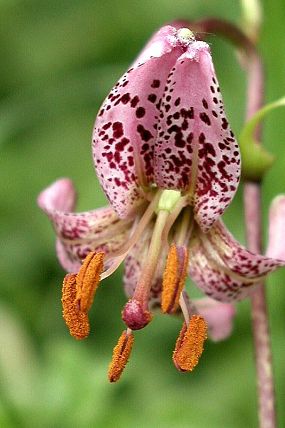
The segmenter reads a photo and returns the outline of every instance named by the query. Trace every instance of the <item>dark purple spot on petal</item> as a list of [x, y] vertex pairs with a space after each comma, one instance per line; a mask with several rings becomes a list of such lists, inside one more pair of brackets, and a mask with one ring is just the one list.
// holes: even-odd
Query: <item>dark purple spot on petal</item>
[[209, 126], [211, 125], [211, 122], [208, 115], [204, 112], [203, 112], [199, 115], [201, 119], [201, 120]]
[[153, 80], [152, 85], [151, 83], [151, 87], [155, 88], [159, 88], [160, 84], [160, 80], [155, 80], [157, 79]]
[[147, 142], [148, 141], [152, 138], [153, 138], [153, 136], [150, 131], [147, 130], [143, 127], [144, 126], [140, 124], [137, 126], [137, 130], [140, 135], [142, 139], [142, 140]]
[[127, 104], [130, 100], [130, 95], [131, 94], [127, 93], [125, 94], [120, 98], [122, 99], [120, 99], [123, 104]]
[[158, 97], [154, 94], [150, 94], [148, 97], [148, 100], [153, 103], [155, 103], [157, 98]]
[[113, 130], [113, 137], [116, 138], [121, 138], [119, 137], [123, 136], [123, 126], [121, 122], [114, 122], [112, 126]]
[[136, 96], [131, 100], [131, 107], [134, 108], [136, 107], [139, 102], [139, 98], [140, 97]]
[[137, 118], [142, 118], [145, 114], [145, 109], [142, 107], [138, 107], [136, 111], [136, 114]]

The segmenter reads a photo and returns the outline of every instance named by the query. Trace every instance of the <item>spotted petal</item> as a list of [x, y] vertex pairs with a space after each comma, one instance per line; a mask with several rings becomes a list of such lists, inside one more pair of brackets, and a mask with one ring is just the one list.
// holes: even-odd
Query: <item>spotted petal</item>
[[180, 56], [170, 72], [162, 100], [158, 136], [155, 147], [155, 181], [160, 187], [185, 190], [189, 193], [192, 200], [196, 220], [205, 232], [224, 211], [231, 201], [236, 191], [240, 175], [240, 157], [238, 145], [230, 128], [224, 112], [223, 103], [217, 79], [210, 54], [209, 47], [205, 42], [197, 41], [189, 44], [187, 51]]
[[271, 258], [257, 254], [253, 254], [235, 240], [220, 220], [213, 227], [208, 234], [197, 231], [190, 248], [190, 264], [189, 269], [191, 278], [207, 295], [223, 302], [229, 302], [246, 298], [252, 291], [252, 287], [258, 284], [263, 277], [285, 263], [281, 260]]
[[93, 137], [93, 151], [95, 167], [101, 184], [113, 207], [122, 218], [131, 216], [137, 207], [144, 199], [140, 186], [145, 186], [153, 181], [153, 150], [157, 132], [157, 123], [161, 98], [169, 71], [181, 53], [181, 46], [174, 46], [173, 37], [176, 31], [173, 27], [168, 26], [162, 28], [152, 39], [135, 63], [121, 78], [112, 90], [103, 104], [96, 119]]
[[119, 219], [117, 215], [111, 207], [101, 208], [100, 209], [86, 212], [76, 213], [71, 212], [75, 205], [76, 193], [72, 182], [68, 179], [60, 179], [43, 191], [38, 198], [38, 203], [40, 207], [48, 216], [51, 220], [57, 236], [57, 252], [60, 262], [65, 269], [70, 272], [77, 272], [80, 267], [82, 261], [90, 251], [103, 251], [108, 254], [119, 250], [126, 240], [128, 235], [128, 222]]

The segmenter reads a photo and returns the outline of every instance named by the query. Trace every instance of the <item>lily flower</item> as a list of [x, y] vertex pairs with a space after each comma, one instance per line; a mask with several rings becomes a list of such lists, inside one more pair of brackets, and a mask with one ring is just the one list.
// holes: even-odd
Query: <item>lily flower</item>
[[[159, 304], [164, 313], [173, 314], [182, 313], [185, 321], [176, 343], [173, 359], [175, 366], [182, 371], [192, 371], [199, 361], [207, 334], [207, 325], [214, 340], [220, 340], [230, 334], [234, 312], [233, 302], [247, 297], [264, 276], [285, 263], [280, 260], [253, 254], [236, 241], [220, 219], [235, 194], [240, 178], [240, 157], [238, 145], [225, 115], [222, 99], [209, 48], [205, 42], [197, 41], [190, 29], [165, 26], [156, 33], [133, 65], [116, 84], [104, 102], [96, 119], [93, 136], [93, 152], [96, 171], [101, 184], [110, 203], [109, 207], [82, 213], [73, 213], [76, 197], [72, 182], [67, 179], [60, 179], [41, 193], [38, 200], [39, 205], [52, 221], [57, 235], [57, 254], [62, 265], [70, 274], [65, 277], [63, 288], [63, 315], [72, 335], [78, 339], [86, 337], [89, 331], [88, 314], [99, 282], [113, 273], [121, 263], [125, 261], [124, 285], [129, 299], [122, 312], [122, 318], [127, 326], [114, 350], [109, 372], [110, 382], [118, 380], [128, 360], [134, 341], [133, 331], [144, 327], [152, 320], [152, 312]], [[188, 298], [185, 288], [187, 273], [208, 297], [195, 302]]]

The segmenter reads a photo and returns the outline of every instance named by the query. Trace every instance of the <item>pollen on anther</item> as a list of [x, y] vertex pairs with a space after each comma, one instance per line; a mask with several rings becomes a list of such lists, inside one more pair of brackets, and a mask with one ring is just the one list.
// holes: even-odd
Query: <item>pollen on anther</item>
[[104, 252], [90, 252], [84, 260], [82, 265], [77, 275], [76, 281], [77, 289], [76, 300], [78, 303], [81, 311], [86, 312], [89, 310], [93, 302], [96, 290], [97, 290], [100, 280], [100, 276], [103, 270]]
[[65, 276], [62, 289], [62, 299], [63, 317], [71, 335], [76, 339], [81, 340], [85, 338], [89, 335], [90, 329], [88, 315], [84, 312], [79, 309], [76, 300], [76, 274], [69, 274]]
[[118, 381], [129, 359], [134, 341], [134, 337], [131, 331], [128, 330], [123, 332], [119, 339], [117, 344], [113, 350], [113, 354], [111, 362], [109, 366], [108, 377], [110, 382], [114, 382]]
[[177, 340], [175, 349], [173, 355], [173, 361], [177, 369], [183, 372], [186, 371], [192, 371], [198, 363], [203, 351], [204, 347], [204, 342], [207, 337], [207, 325], [203, 317], [197, 315], [193, 315], [190, 320], [188, 329], [185, 323], [182, 328], [179, 336]]
[[187, 248], [183, 246], [177, 246], [174, 244], [172, 244], [168, 253], [166, 265], [163, 276], [163, 282], [161, 302], [161, 308], [164, 313], [173, 313], [177, 310], [179, 303], [179, 299], [182, 291], [184, 287], [187, 271], [189, 257]]

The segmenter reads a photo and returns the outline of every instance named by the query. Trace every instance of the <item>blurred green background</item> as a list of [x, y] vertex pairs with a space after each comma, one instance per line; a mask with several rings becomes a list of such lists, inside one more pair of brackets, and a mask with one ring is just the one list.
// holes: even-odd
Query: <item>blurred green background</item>
[[[120, 382], [114, 385], [108, 383], [106, 374], [113, 347], [123, 328], [120, 312], [125, 300], [121, 284], [121, 271], [115, 274], [99, 289], [91, 315], [92, 333], [84, 343], [78, 343], [69, 336], [61, 316], [61, 284], [64, 273], [57, 262], [54, 249], [54, 234], [47, 219], [36, 206], [36, 195], [46, 186], [59, 177], [68, 176], [74, 180], [80, 196], [78, 209], [82, 210], [102, 206], [106, 201], [94, 174], [90, 146], [92, 125], [100, 103], [154, 30], [174, 18], [198, 18], [215, 15], [239, 22], [240, 16], [239, 2], [227, 0], [198, 1], [138, 0], [0, 0], [0, 187], [1, 237], [0, 278], [1, 284], [0, 323], [0, 427], [125, 427], [185, 428], [223, 427], [236, 428], [257, 426], [254, 367], [249, 308], [249, 302], [239, 303], [234, 332], [230, 339], [220, 344], [207, 343], [206, 350], [198, 367], [191, 375], [177, 373], [172, 363], [171, 354], [181, 322], [173, 318], [157, 316], [150, 326], [138, 333], [131, 360]], [[266, 100], [273, 100], [285, 94], [285, 38], [284, 34], [285, 0], [266, 0], [262, 2], [264, 9], [264, 23], [260, 45], [267, 71]], [[229, 119], [236, 134], [240, 131], [243, 121], [245, 94], [245, 76], [240, 70], [231, 46], [212, 35], [210, 41]], [[280, 426], [285, 426], [284, 331], [285, 271], [273, 274], [267, 284], [272, 334], [279, 420]], [[277, 162], [266, 178], [264, 186], [264, 223], [266, 231], [268, 205], [276, 193], [285, 192], [284, 168], [285, 162], [285, 112], [281, 109], [266, 120], [264, 131], [264, 143], [277, 157]], [[241, 189], [224, 219], [237, 238], [244, 240]]]

